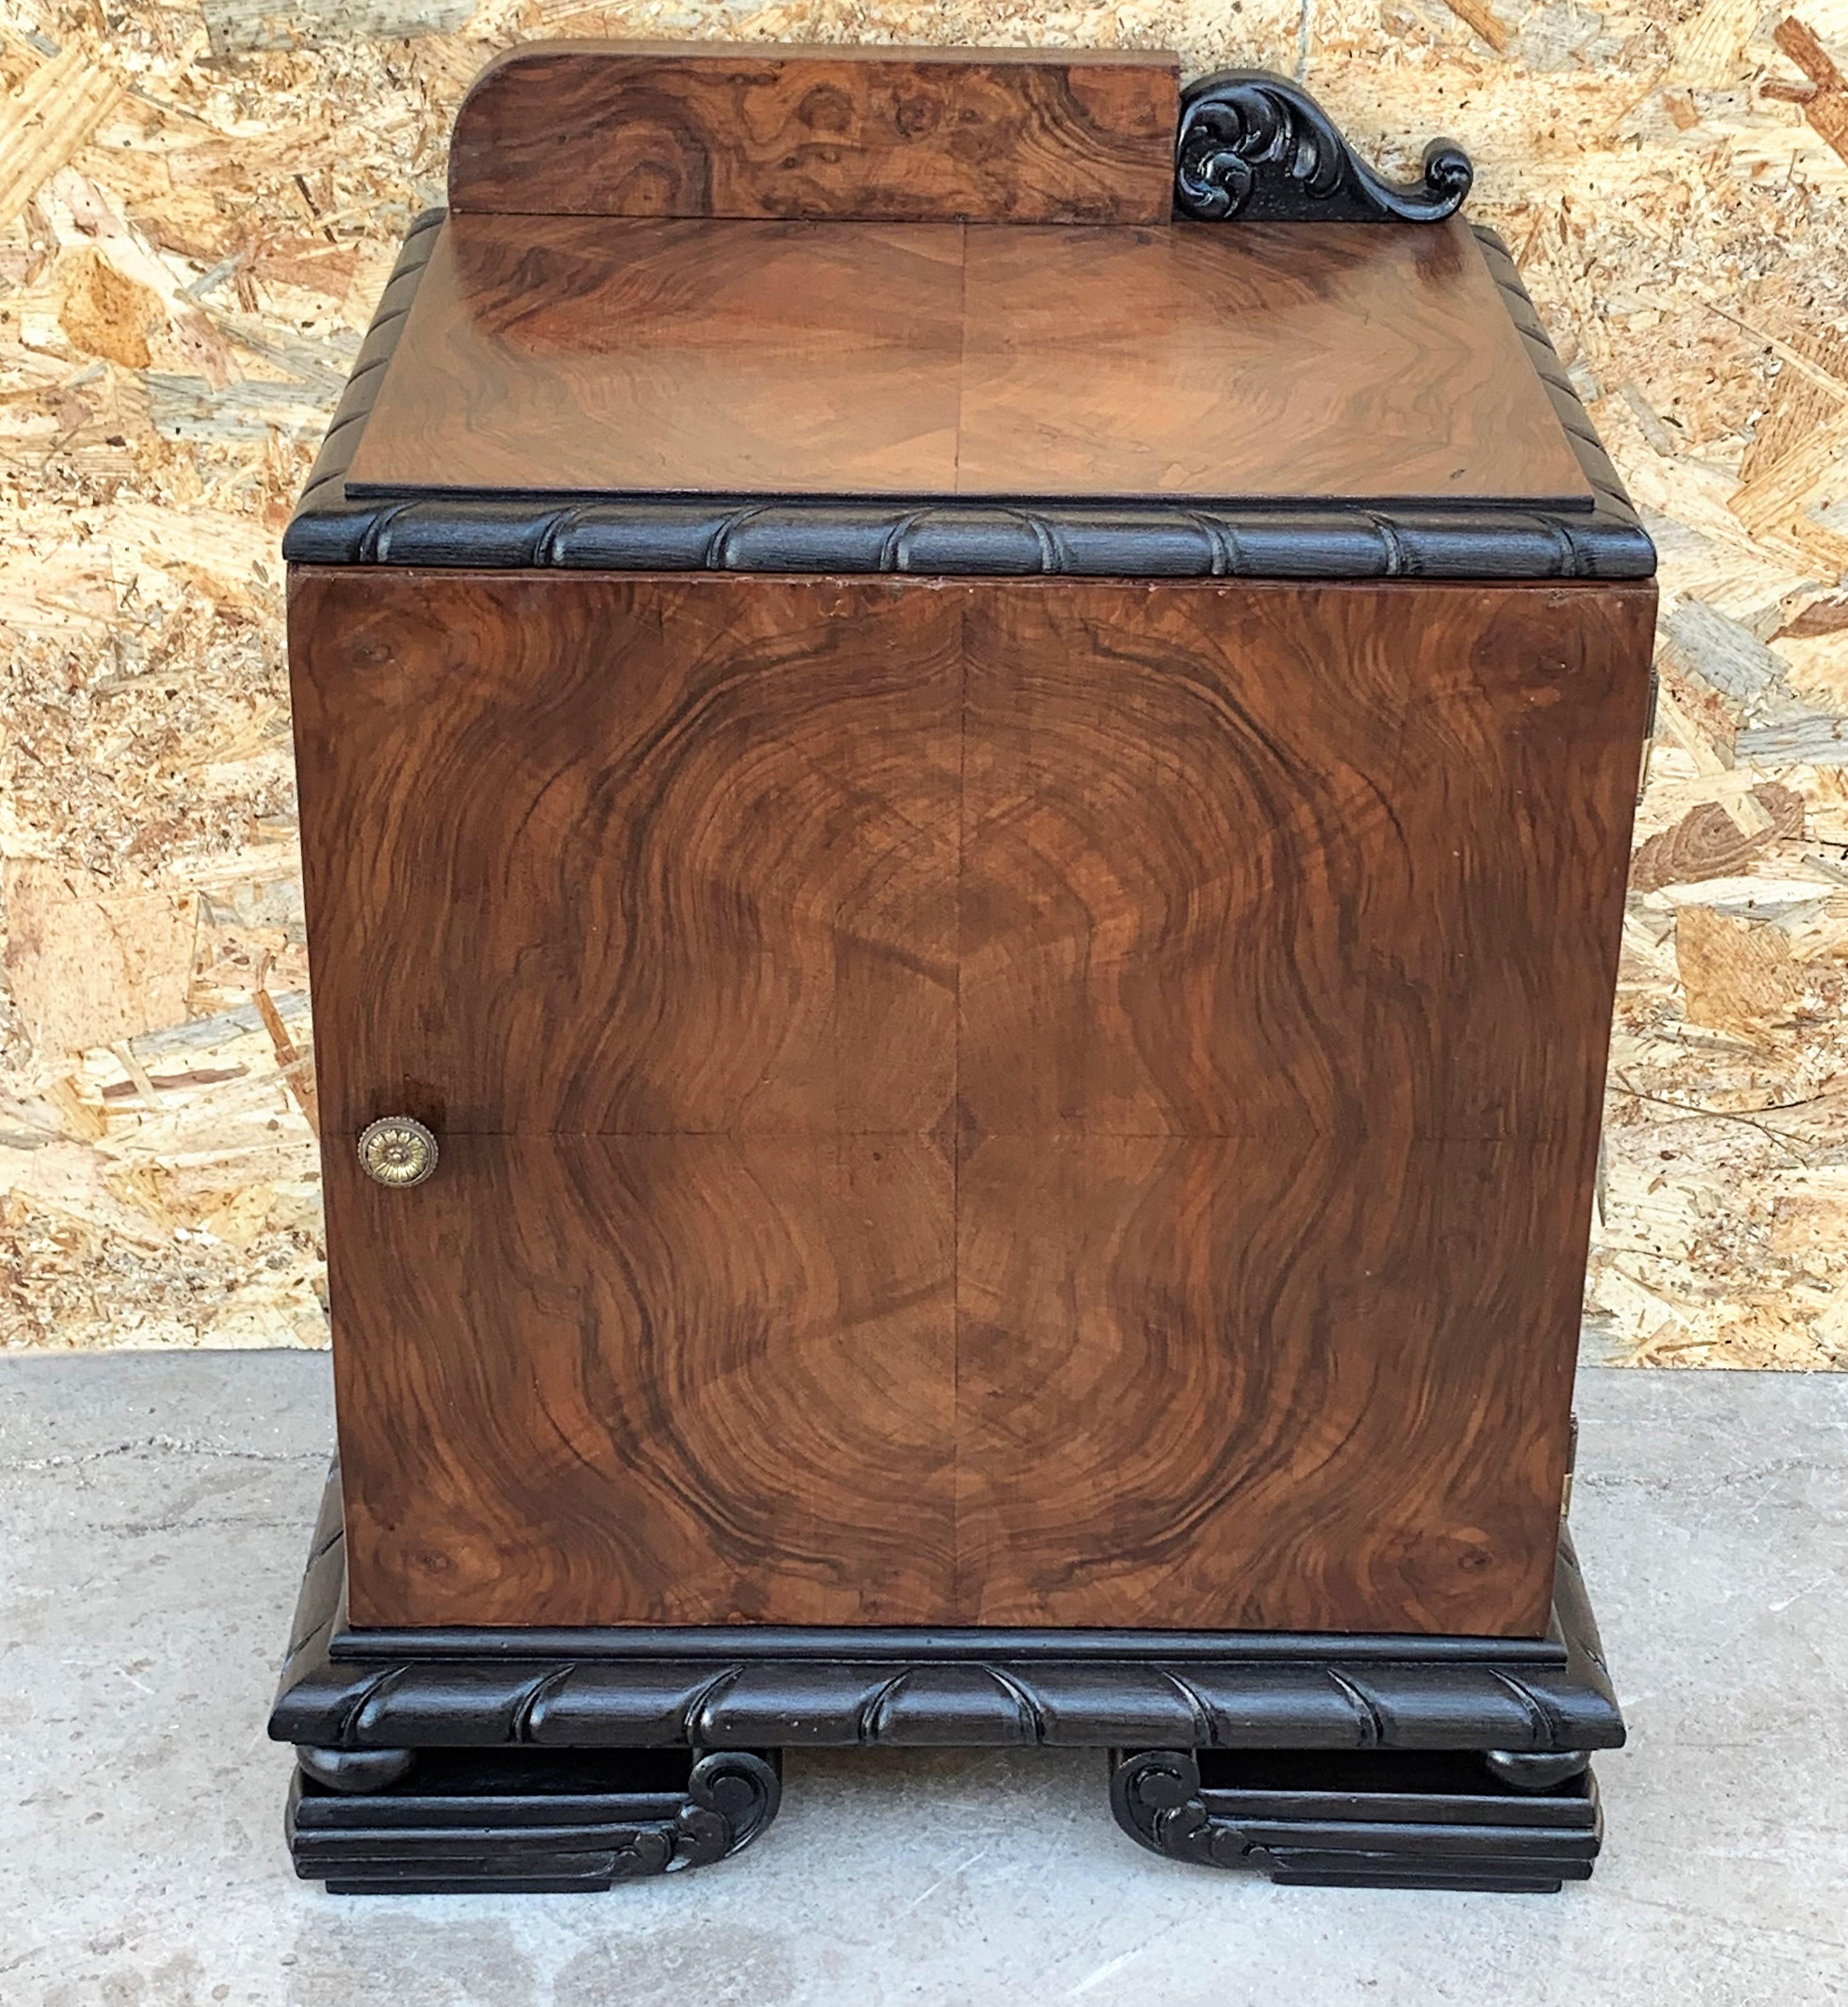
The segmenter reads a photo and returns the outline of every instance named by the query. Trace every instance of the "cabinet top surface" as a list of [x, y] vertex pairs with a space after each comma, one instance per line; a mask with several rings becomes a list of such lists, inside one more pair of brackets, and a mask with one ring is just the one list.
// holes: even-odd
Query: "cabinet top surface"
[[1412, 502], [1589, 510], [1595, 496], [1476, 245], [1465, 225], [1178, 224], [1156, 228], [665, 220], [465, 214], [446, 222], [346, 478], [354, 498], [457, 495], [594, 496], [693, 494], [994, 498], [1194, 498], [1311, 503]]

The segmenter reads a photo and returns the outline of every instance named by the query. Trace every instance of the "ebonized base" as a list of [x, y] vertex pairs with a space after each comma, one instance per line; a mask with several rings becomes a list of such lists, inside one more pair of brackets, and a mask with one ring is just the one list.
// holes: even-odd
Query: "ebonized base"
[[1553, 1623], [1545, 1639], [1148, 1631], [676, 1630], [358, 1631], [344, 1623], [343, 1534], [337, 1471], [325, 1495], [270, 1732], [299, 1751], [286, 1830], [298, 1872], [339, 1893], [587, 1889], [718, 1861], [750, 1843], [774, 1818], [781, 1792], [778, 1752], [791, 1746], [1087, 1746], [1113, 1751], [1109, 1794], [1117, 1821], [1137, 1843], [1176, 1861], [1264, 1871], [1276, 1882], [1542, 1892], [1589, 1875], [1603, 1830], [1589, 1752], [1621, 1744], [1624, 1733], [1571, 1544], [1562, 1530]]

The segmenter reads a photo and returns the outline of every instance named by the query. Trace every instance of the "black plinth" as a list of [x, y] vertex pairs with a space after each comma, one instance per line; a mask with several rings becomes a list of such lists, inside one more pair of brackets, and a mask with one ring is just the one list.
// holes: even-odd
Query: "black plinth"
[[799, 1746], [1081, 1746], [1112, 1751], [1110, 1794], [1117, 1821], [1139, 1843], [1176, 1861], [1264, 1871], [1279, 1882], [1546, 1891], [1589, 1875], [1602, 1831], [1589, 1753], [1622, 1744], [1624, 1733], [1569, 1539], [1562, 1533], [1552, 1626], [1543, 1640], [1141, 1631], [702, 1629], [354, 1631], [344, 1621], [343, 1533], [337, 1472], [325, 1495], [269, 1733], [300, 1752], [286, 1830], [298, 1871], [338, 1892], [585, 1889], [717, 1861], [756, 1839], [776, 1814], [779, 1751]]

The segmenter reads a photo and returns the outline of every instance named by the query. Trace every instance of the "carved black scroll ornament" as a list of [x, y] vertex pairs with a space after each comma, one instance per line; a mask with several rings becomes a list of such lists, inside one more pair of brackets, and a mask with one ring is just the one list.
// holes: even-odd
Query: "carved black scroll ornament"
[[1437, 222], [1456, 212], [1472, 185], [1474, 169], [1462, 148], [1448, 138], [1434, 139], [1424, 150], [1422, 182], [1410, 186], [1388, 182], [1356, 155], [1333, 122], [1311, 97], [1288, 79], [1262, 71], [1226, 71], [1201, 79], [1183, 92], [1176, 153], [1176, 209], [1179, 216], [1198, 220]]

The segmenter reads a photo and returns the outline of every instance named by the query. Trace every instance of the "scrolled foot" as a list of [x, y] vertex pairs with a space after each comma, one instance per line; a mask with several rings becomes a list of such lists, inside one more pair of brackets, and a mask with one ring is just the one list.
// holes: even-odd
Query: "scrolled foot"
[[1115, 1765], [1110, 1782], [1112, 1808], [1120, 1827], [1141, 1845], [1166, 1857], [1229, 1868], [1243, 1864], [1250, 1849], [1236, 1828], [1213, 1820], [1202, 1797], [1199, 1765], [1191, 1751], [1149, 1751], [1131, 1755]]
[[1370, 1748], [1351, 1750], [1151, 1750], [1120, 1756], [1111, 1772], [1111, 1798], [1117, 1822], [1141, 1845], [1170, 1859], [1224, 1868], [1254, 1868], [1280, 1884], [1543, 1892], [1589, 1876], [1601, 1843], [1602, 1825], [1595, 1784], [1578, 1752], [1476, 1752]]
[[[692, 1753], [683, 1748], [609, 1749], [502, 1745], [425, 1748], [413, 1752], [306, 1751], [290, 1801], [285, 1827], [298, 1872], [339, 1894], [590, 1891], [706, 1865], [735, 1854], [760, 1836], [779, 1808], [780, 1779], [775, 1757], [746, 1750]], [[361, 1789], [347, 1758], [398, 1755], [409, 1774], [390, 1783], [375, 1764]], [[330, 1776], [309, 1766], [310, 1753]]]
[[780, 1778], [769, 1762], [749, 1752], [715, 1752], [702, 1756], [694, 1765], [687, 1784], [688, 1800], [677, 1815], [677, 1833], [672, 1859], [665, 1864], [670, 1871], [709, 1864], [740, 1851], [753, 1842], [774, 1817], [780, 1803]]

